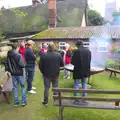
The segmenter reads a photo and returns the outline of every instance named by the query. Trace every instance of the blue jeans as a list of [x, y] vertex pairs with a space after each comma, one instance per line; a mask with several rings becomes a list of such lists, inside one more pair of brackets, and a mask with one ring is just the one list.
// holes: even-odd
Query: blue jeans
[[27, 89], [29, 92], [32, 88], [32, 82], [34, 78], [34, 74], [35, 68], [34, 66], [30, 68], [26, 68], [26, 75], [27, 85]]
[[[80, 79], [75, 79], [74, 82], [74, 88], [76, 89], [80, 89]], [[83, 78], [85, 79], [81, 79], [82, 89], [87, 89], [87, 86], [86, 81], [87, 83], [87, 78]], [[76, 93], [75, 91], [74, 96], [79, 96], [79, 93]], [[88, 94], [85, 93], [83, 93], [82, 96], [84, 97]]]
[[24, 76], [12, 76], [13, 85], [14, 97], [14, 104], [19, 104], [18, 90], [19, 84], [21, 85], [22, 93], [22, 104], [27, 104], [26, 95], [26, 90], [24, 80]]

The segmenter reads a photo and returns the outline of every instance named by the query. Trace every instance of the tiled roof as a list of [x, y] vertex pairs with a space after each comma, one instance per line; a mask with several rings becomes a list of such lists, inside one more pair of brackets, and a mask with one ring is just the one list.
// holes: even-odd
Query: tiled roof
[[40, 38], [79, 38], [86, 39], [92, 37], [102, 37], [100, 36], [115, 38], [120, 38], [120, 25], [114, 26], [116, 25], [111, 26], [105, 25], [107, 26], [95, 26], [79, 27], [66, 27], [50, 28], [48, 29], [35, 35], [33, 38], [39, 39]]

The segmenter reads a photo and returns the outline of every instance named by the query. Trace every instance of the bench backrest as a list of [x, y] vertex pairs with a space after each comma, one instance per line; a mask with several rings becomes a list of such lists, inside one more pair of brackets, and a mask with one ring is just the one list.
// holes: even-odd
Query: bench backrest
[[80, 90], [69, 88], [53, 88], [52, 91], [58, 93], [58, 95], [55, 95], [53, 96], [54, 100], [59, 100], [61, 105], [61, 100], [81, 100], [94, 101], [109, 102], [114, 102], [116, 106], [118, 106], [120, 101], [120, 97], [115, 98], [111, 97], [107, 98], [109, 97], [94, 97], [96, 96], [90, 97], [78, 97], [70, 95], [68, 96], [61, 94], [64, 93], [71, 93], [75, 92], [80, 93], [85, 93], [96, 94], [100, 95], [101, 94], [108, 94], [106, 95], [110, 94], [115, 95], [120, 95], [120, 91], [106, 90], [95, 90], [91, 89], [93, 90], [89, 89], [91, 90], [86, 90], [80, 89]]

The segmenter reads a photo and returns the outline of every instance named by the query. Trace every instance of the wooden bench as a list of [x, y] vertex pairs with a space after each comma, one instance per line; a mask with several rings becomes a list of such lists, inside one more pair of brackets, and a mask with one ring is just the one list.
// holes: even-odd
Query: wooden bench
[[4, 85], [0, 85], [0, 98], [1, 96], [2, 94], [9, 105], [10, 104], [11, 98], [12, 88], [13, 90], [12, 80], [9, 74], [7, 72], [7, 77], [5, 77], [7, 80], [5, 84]]
[[119, 74], [120, 74], [120, 70], [118, 70], [114, 68], [106, 68], [107, 71], [110, 71], [110, 73], [109, 77], [112, 77], [113, 73], [115, 77], [117, 72]]
[[[58, 95], [53, 95], [54, 103], [55, 106], [59, 106], [59, 115], [58, 119], [61, 120], [63, 120], [63, 113], [64, 107], [70, 107], [81, 108], [98, 109], [102, 109], [107, 110], [105, 109], [114, 110], [120, 110], [119, 104], [120, 100], [120, 97], [112, 98], [114, 97], [110, 97], [108, 98], [109, 97], [104, 98], [106, 97], [96, 97], [97, 96], [91, 97], [92, 96], [88, 97], [78, 97], [72, 96], [73, 94], [73, 92], [86, 93], [94, 94], [98, 94], [98, 96], [100, 96], [100, 94], [105, 94], [109, 95], [110, 94], [115, 95], [119, 95], [120, 93], [120, 91], [103, 90], [79, 90], [68, 88], [54, 88], [51, 90], [55, 93], [58, 93]], [[83, 101], [81, 100], [87, 100], [88, 103], [79, 102], [79, 104], [76, 104], [72, 101], [77, 100]], [[61, 93], [72, 93], [72, 95], [67, 96]]]

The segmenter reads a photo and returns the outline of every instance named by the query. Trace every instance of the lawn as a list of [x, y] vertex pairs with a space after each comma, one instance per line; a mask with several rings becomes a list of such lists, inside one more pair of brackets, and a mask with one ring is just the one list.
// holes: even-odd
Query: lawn
[[[40, 73], [36, 71], [35, 75], [34, 86], [38, 87], [37, 88], [37, 94], [33, 95], [28, 94], [28, 105], [25, 107], [13, 107], [13, 104], [10, 105], [3, 103], [0, 104], [0, 120], [57, 120], [58, 111], [58, 107], [53, 106], [53, 103], [51, 91], [50, 89], [50, 98], [48, 106], [45, 106], [41, 104], [43, 96], [43, 89], [44, 91], [43, 84], [43, 80]], [[120, 111], [104, 110], [83, 109], [71, 108], [65, 108], [64, 113], [64, 120], [120, 120]], [[116, 78], [113, 78], [109, 79], [108, 77], [109, 75], [105, 73], [100, 73], [102, 74], [94, 75], [91, 80], [91, 81], [93, 88], [98, 89], [110, 89], [119, 90], [120, 88], [120, 76]], [[73, 85], [73, 80], [66, 80], [61, 78], [63, 78], [63, 74], [61, 73], [60, 77], [59, 82], [60, 87], [72, 87]]]

